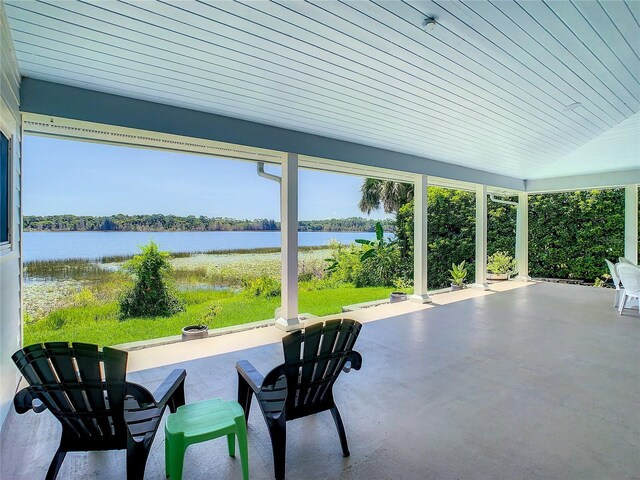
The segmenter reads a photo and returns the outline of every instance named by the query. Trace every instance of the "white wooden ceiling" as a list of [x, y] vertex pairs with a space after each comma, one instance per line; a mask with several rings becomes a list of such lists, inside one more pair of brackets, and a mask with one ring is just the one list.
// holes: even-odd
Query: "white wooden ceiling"
[[[618, 127], [626, 133], [600, 136], [640, 111], [640, 2], [606, 1], [499, 2], [397, 1], [261, 1], [251, 2], [141, 1], [137, 2], [4, 0], [21, 72], [24, 76], [205, 111], [407, 153], [523, 179], [613, 171], [640, 167], [640, 123], [637, 118]], [[438, 25], [430, 32], [420, 26], [426, 16], [435, 17]], [[606, 147], [609, 143], [624, 147], [618, 154]], [[583, 147], [598, 137], [596, 150]], [[573, 110], [564, 108], [577, 102], [581, 104]]]

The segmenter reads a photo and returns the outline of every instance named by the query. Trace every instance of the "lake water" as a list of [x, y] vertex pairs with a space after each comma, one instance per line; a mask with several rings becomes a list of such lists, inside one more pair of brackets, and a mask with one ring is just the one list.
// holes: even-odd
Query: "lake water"
[[[65, 259], [70, 258], [92, 259], [106, 256], [135, 254], [139, 251], [138, 247], [153, 240], [159, 245], [161, 250], [172, 252], [198, 252], [215, 250], [248, 249], [280, 246], [280, 232], [276, 231], [261, 232], [241, 231], [232, 232], [23, 232], [23, 249], [24, 261]], [[299, 246], [325, 246], [332, 238], [344, 243], [350, 243], [359, 238], [374, 239], [376, 235], [372, 232], [299, 232]]]

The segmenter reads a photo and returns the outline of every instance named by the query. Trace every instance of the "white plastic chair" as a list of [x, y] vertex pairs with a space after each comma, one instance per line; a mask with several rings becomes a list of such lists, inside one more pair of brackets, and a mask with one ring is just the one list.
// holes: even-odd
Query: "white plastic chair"
[[625, 306], [627, 299], [632, 298], [639, 299], [638, 309], [640, 314], [640, 268], [636, 267], [635, 265], [623, 263], [618, 263], [615, 268], [621, 280], [624, 291], [619, 306], [619, 314], [621, 314]]
[[614, 283], [616, 290], [614, 301], [614, 308], [618, 307], [620, 299], [623, 294], [624, 290], [621, 288], [620, 283], [621, 283], [620, 278], [616, 270], [616, 266], [612, 262], [607, 259], [604, 259], [609, 269], [612, 280]]
[[619, 263], [624, 263], [632, 265], [636, 265], [630, 260], [625, 257], [619, 257], [618, 259]]

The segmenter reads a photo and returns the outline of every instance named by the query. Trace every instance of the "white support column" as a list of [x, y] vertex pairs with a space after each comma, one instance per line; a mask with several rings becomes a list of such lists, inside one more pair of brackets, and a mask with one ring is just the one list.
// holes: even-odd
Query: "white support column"
[[300, 329], [302, 326], [298, 318], [298, 154], [289, 154], [282, 165], [281, 196], [281, 260], [282, 266], [281, 307], [277, 310], [276, 327], [288, 331]]
[[630, 185], [625, 185], [625, 200], [624, 245], [624, 256], [638, 266], [638, 185], [632, 184]]
[[414, 199], [414, 294], [409, 297], [409, 300], [418, 303], [430, 303], [431, 299], [427, 292], [428, 287], [427, 276], [427, 224], [428, 220], [427, 213], [427, 195], [428, 179], [426, 175], [419, 175], [415, 182]]
[[489, 289], [486, 279], [487, 249], [487, 189], [486, 185], [476, 185], [476, 231], [475, 276], [475, 283], [471, 285], [471, 288], [485, 290]]
[[516, 243], [515, 250], [518, 273], [516, 280], [526, 281], [530, 280], [528, 266], [528, 195], [525, 191], [518, 194], [518, 200], [516, 226]]

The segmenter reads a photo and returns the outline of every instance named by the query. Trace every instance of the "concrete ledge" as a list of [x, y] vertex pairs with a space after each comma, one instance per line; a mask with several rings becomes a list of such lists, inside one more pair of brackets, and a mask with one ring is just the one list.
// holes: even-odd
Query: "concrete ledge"
[[[115, 348], [127, 351], [132, 351], [175, 343], [183, 341], [181, 335], [175, 335], [177, 336], [172, 336], [127, 343], [113, 346]], [[207, 338], [215, 337], [228, 334], [272, 326], [275, 324], [275, 320], [271, 319], [267, 320], [264, 320], [214, 329], [210, 330]]]
[[[133, 351], [153, 347], [171, 344], [178, 342], [182, 342], [182, 336], [180, 335], [165, 337], [139, 341], [112, 346], [116, 348], [127, 351]], [[275, 319], [270, 319], [242, 324], [219, 328], [210, 330], [207, 338], [215, 337], [223, 335], [272, 326], [276, 324]], [[317, 316], [309, 313], [303, 313], [299, 315], [300, 322], [316, 318]]]
[[383, 299], [381, 300], [377, 300], [366, 302], [344, 306], [342, 308], [342, 312], [345, 313], [366, 308], [369, 308], [381, 305], [388, 304], [390, 299]]
[[[342, 313], [352, 312], [357, 310], [375, 307], [382, 305], [389, 304], [389, 298], [377, 300], [348, 305], [342, 307]], [[431, 296], [450, 292], [450, 288], [444, 288], [442, 289], [435, 290], [427, 292], [430, 297]], [[408, 296], [411, 297], [411, 295]]]

